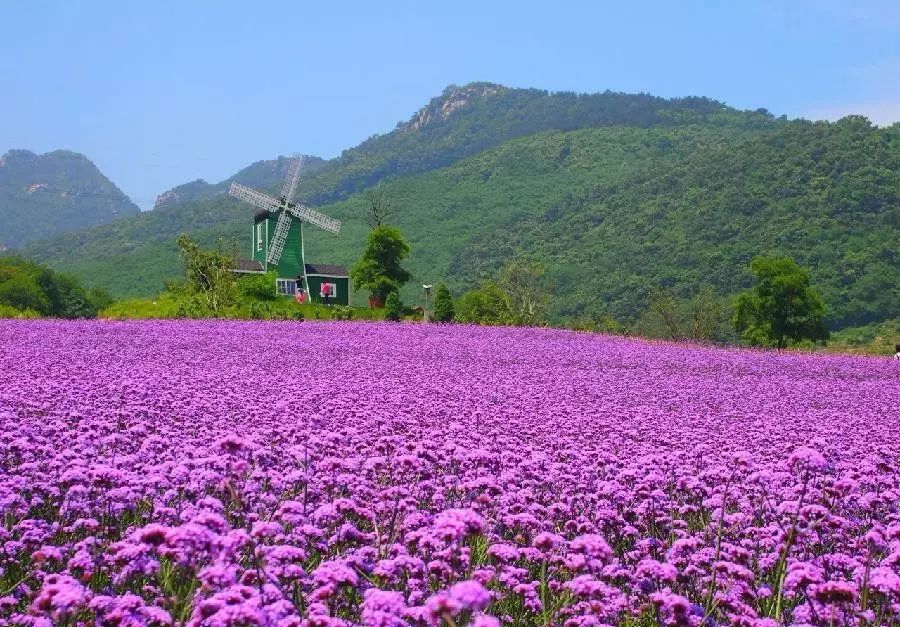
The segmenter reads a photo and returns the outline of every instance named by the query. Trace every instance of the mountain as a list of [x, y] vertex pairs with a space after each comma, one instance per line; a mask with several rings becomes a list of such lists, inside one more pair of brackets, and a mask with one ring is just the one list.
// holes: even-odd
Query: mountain
[[[265, 189], [274, 189], [281, 185], [285, 178], [288, 162], [287, 158], [281, 157], [275, 160], [259, 161], [243, 169], [231, 177], [217, 184], [212, 184], [200, 179], [178, 186], [158, 196], [154, 206], [155, 210], [176, 205], [180, 205], [225, 195], [231, 182], [237, 182], [254, 188]], [[308, 177], [319, 170], [326, 164], [325, 160], [315, 156], [303, 155], [303, 174]]]
[[[884, 130], [872, 127], [865, 118], [849, 117], [836, 123], [778, 120], [765, 111], [741, 112], [704, 98], [665, 100], [642, 94], [558, 94], [480, 83], [450, 88], [388, 134], [374, 137], [307, 172], [298, 193], [321, 210], [346, 222], [339, 238], [309, 229], [307, 257], [312, 261], [351, 264], [359, 254], [366, 235], [364, 190], [378, 183], [398, 211], [395, 221], [411, 241], [414, 282], [402, 293], [407, 302], [419, 299], [416, 285], [445, 279], [456, 294], [473, 287], [517, 254], [542, 260], [553, 284], [552, 315], [557, 322], [574, 316], [606, 314], [631, 320], [644, 308], [649, 290], [660, 286], [687, 297], [707, 285], [726, 295], [750, 284], [746, 264], [755, 254], [787, 254], [808, 267], [830, 306], [829, 323], [835, 328], [894, 318], [900, 302], [896, 244], [900, 215], [900, 124]], [[135, 217], [29, 246], [25, 252], [58, 267], [64, 265], [86, 280], [123, 296], [158, 293], [164, 279], [180, 274], [174, 238], [184, 230], [209, 245], [224, 237], [245, 253], [253, 208], [195, 182], [174, 201]], [[267, 184], [256, 185], [274, 191], [281, 182], [279, 161], [251, 165], [272, 175]]]
[[128, 197], [103, 175], [91, 161], [81, 154], [60, 150], [41, 155], [25, 150], [11, 150], [0, 158], [0, 249], [20, 247], [34, 240], [51, 237], [125, 217], [139, 214], [139, 209]]

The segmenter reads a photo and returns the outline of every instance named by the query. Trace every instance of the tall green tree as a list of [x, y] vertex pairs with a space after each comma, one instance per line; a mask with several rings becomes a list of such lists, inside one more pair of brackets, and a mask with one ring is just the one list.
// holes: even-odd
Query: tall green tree
[[547, 309], [550, 292], [543, 265], [537, 262], [517, 259], [510, 262], [501, 270], [500, 279], [500, 287], [507, 293], [513, 325], [532, 326], [546, 322]]
[[400, 263], [410, 254], [410, 247], [399, 230], [394, 227], [381, 225], [374, 228], [368, 235], [366, 247], [361, 257], [351, 270], [350, 275], [357, 288], [367, 289], [373, 297], [383, 299], [409, 281], [412, 276]]
[[814, 340], [827, 340], [828, 332], [824, 324], [825, 305], [820, 295], [811, 285], [808, 273], [790, 258], [761, 257], [754, 258], [749, 267], [757, 279], [754, 287], [739, 294], [735, 300], [734, 307], [733, 326], [748, 345], [786, 347], [789, 341]]
[[187, 282], [174, 291], [179, 304], [179, 314], [191, 317], [220, 316], [237, 304], [238, 294], [235, 276], [233, 272], [233, 256], [220, 251], [203, 249], [186, 234], [181, 234], [177, 241]]
[[449, 290], [444, 283], [439, 283], [436, 288], [435, 293], [433, 309], [433, 319], [437, 322], [450, 322], [454, 319], [455, 313], [453, 301]]
[[504, 325], [513, 324], [510, 301], [508, 296], [494, 281], [485, 281], [479, 289], [468, 291], [457, 300], [455, 315], [457, 321], [461, 322], [488, 325]]

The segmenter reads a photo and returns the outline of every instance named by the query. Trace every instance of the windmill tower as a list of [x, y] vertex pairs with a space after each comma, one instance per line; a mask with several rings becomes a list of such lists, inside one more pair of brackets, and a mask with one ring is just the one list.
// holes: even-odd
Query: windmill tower
[[256, 271], [276, 270], [278, 292], [284, 295], [292, 295], [301, 290], [305, 292], [308, 299], [345, 304], [349, 303], [349, 282], [346, 269], [339, 266], [305, 263], [303, 229], [307, 223], [335, 234], [339, 233], [342, 223], [293, 200], [299, 179], [303, 159], [295, 154], [289, 162], [287, 175], [278, 199], [235, 182], [230, 185], [229, 194], [260, 209], [254, 220], [251, 263], [255, 263]]

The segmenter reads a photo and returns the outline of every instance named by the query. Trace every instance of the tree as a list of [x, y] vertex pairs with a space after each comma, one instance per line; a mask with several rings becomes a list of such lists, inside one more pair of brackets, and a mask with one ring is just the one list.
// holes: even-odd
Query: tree
[[409, 256], [410, 248], [399, 230], [393, 227], [382, 225], [373, 229], [368, 235], [366, 247], [361, 258], [351, 269], [350, 275], [357, 288], [368, 289], [373, 297], [384, 299], [389, 294], [396, 291], [411, 278], [410, 273], [401, 266], [401, 261]]
[[454, 318], [455, 314], [453, 302], [449, 289], [444, 283], [439, 283], [436, 288], [435, 293], [433, 309], [433, 319], [437, 322], [451, 322]]
[[456, 304], [456, 320], [460, 322], [490, 325], [499, 325], [512, 324], [512, 316], [509, 297], [494, 281], [487, 281], [478, 289], [467, 292], [460, 297]]
[[51, 315], [50, 302], [47, 296], [33, 278], [24, 272], [10, 273], [10, 277], [0, 283], [0, 304], [4, 304], [19, 310], [32, 310], [44, 315]]
[[387, 220], [396, 213], [396, 209], [385, 195], [384, 189], [380, 184], [366, 192], [366, 199], [368, 207], [366, 221], [371, 228], [375, 229], [386, 224]]
[[393, 321], [399, 321], [402, 317], [402, 306], [397, 291], [391, 291], [388, 295], [386, 300], [384, 314], [386, 320]]
[[220, 251], [203, 249], [185, 234], [181, 234], [177, 240], [187, 282], [176, 295], [180, 301], [179, 310], [182, 314], [193, 317], [214, 316], [221, 315], [229, 308], [237, 305], [237, 293], [235, 276], [232, 271], [233, 261], [231, 256]]
[[825, 307], [820, 295], [810, 284], [808, 273], [790, 258], [756, 257], [749, 266], [756, 278], [756, 286], [738, 295], [735, 301], [732, 321], [736, 331], [741, 334], [744, 341], [751, 345], [786, 347], [789, 340], [800, 341], [805, 339], [814, 341], [827, 339], [828, 333], [823, 322]]
[[547, 306], [549, 299], [549, 289], [546, 283], [544, 269], [540, 263], [521, 260], [514, 260], [506, 265], [501, 271], [500, 280], [500, 286], [507, 295], [512, 319], [512, 324], [526, 326], [533, 326], [545, 322]]
[[690, 301], [683, 301], [676, 298], [670, 293], [660, 290], [653, 291], [649, 298], [649, 312], [654, 320], [644, 326], [643, 333], [653, 337], [660, 336], [675, 340], [691, 340], [704, 342], [712, 340], [720, 335], [720, 328], [725, 322], [726, 308], [709, 287], [698, 292]]

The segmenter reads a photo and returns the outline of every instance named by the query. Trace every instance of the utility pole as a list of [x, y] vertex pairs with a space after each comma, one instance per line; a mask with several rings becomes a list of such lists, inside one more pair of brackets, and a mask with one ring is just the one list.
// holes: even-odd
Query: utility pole
[[423, 322], [428, 323], [430, 320], [430, 311], [429, 309], [431, 297], [432, 285], [423, 285]]

